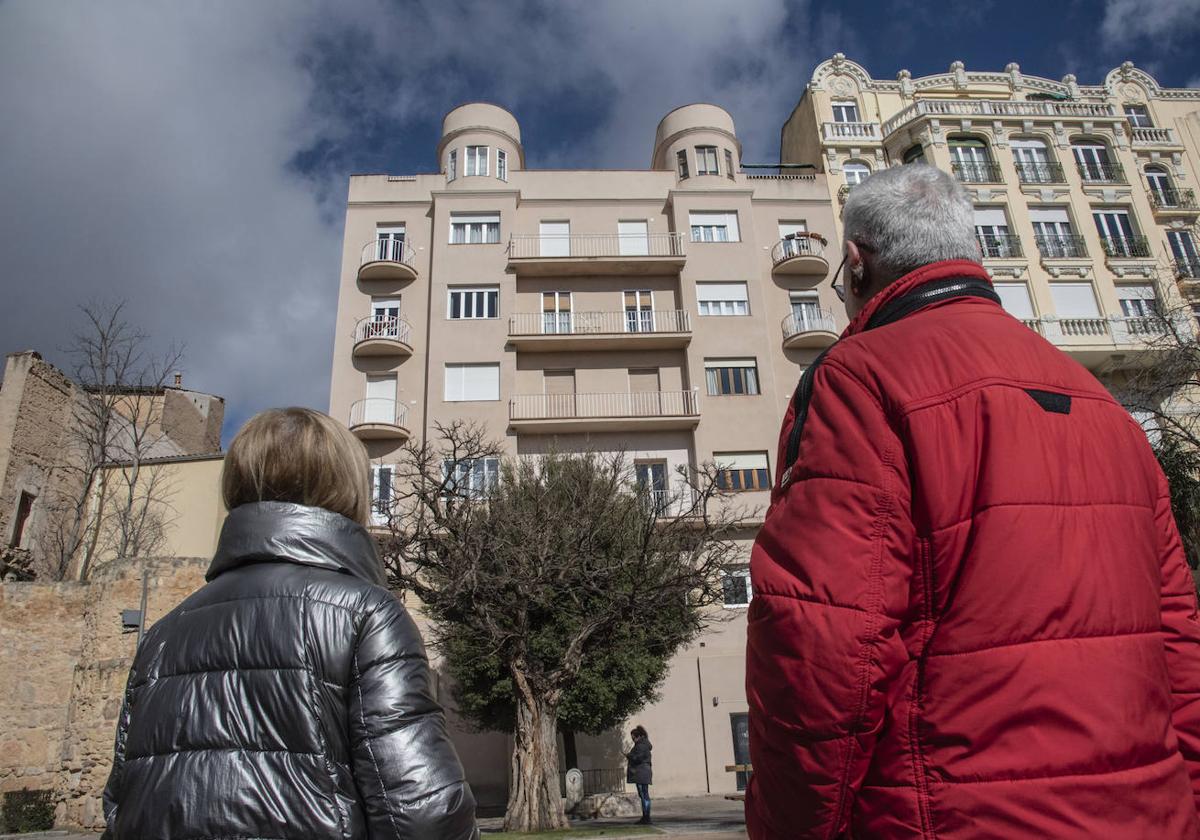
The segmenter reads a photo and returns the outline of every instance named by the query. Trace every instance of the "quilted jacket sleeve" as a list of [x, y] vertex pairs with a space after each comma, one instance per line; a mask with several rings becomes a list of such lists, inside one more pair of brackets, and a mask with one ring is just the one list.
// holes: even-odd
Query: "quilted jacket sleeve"
[[753, 775], [745, 805], [750, 838], [836, 838], [845, 831], [851, 803], [865, 775], [884, 716], [887, 687], [907, 657], [899, 635], [900, 618], [907, 609], [914, 542], [908, 473], [903, 446], [876, 397], [853, 374], [830, 358], [817, 370], [794, 479], [778, 493], [754, 547], [751, 563], [754, 597], [748, 614], [747, 691]]
[[446, 732], [443, 712], [432, 696], [428, 661], [417, 627], [399, 601], [389, 595], [367, 615], [356, 645], [350, 694], [350, 729], [356, 782], [364, 801], [371, 840], [469, 840], [478, 836], [475, 818], [475, 802], [454, 747]]
[[1200, 617], [1197, 613], [1196, 585], [1187, 565], [1181, 540], [1171, 509], [1169, 491], [1165, 478], [1160, 476], [1156, 516], [1160, 538], [1160, 555], [1162, 567], [1162, 627], [1173, 701], [1173, 722], [1181, 752], [1187, 765], [1194, 795], [1200, 809]]
[[103, 791], [102, 804], [107, 828], [101, 840], [111, 840], [121, 796], [122, 773], [124, 768], [126, 746], [131, 712], [131, 688], [136, 682], [136, 662], [129, 675], [117, 724], [114, 748], [114, 756], [109, 778]]

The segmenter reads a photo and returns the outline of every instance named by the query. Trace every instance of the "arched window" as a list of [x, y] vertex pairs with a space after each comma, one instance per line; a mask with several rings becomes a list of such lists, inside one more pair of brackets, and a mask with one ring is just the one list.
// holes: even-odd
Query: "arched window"
[[1053, 159], [1046, 142], [1037, 138], [1015, 138], [1010, 141], [1016, 170], [1021, 183], [1064, 183], [1062, 168]]
[[922, 145], [918, 143], [905, 151], [902, 157], [903, 164], [918, 163], [924, 163], [925, 159], [924, 150]]
[[1150, 192], [1151, 204], [1157, 208], [1178, 206], [1178, 195], [1171, 182], [1170, 177], [1165, 168], [1157, 165], [1145, 167], [1145, 173]]
[[1072, 140], [1072, 149], [1080, 176], [1085, 183], [1124, 183], [1123, 169], [1113, 159], [1105, 141], [1093, 138], [1077, 138]]
[[952, 172], [958, 180], [967, 183], [994, 183], [1000, 180], [998, 169], [992, 161], [987, 145], [983, 140], [973, 137], [958, 135], [953, 135], [947, 138], [952, 162]]
[[867, 178], [871, 173], [869, 166], [864, 163], [856, 161], [851, 161], [844, 164], [843, 168], [846, 184], [850, 187], [857, 185]]

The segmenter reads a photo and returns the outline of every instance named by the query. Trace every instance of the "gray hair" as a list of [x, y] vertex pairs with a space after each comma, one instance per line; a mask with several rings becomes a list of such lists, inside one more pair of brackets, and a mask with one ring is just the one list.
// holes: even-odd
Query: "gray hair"
[[927, 164], [913, 163], [882, 170], [868, 177], [851, 191], [843, 211], [845, 240], [862, 245], [874, 256], [874, 264], [882, 280], [889, 283], [926, 264], [953, 259], [980, 262], [980, 251], [974, 232], [974, 210], [970, 199], [960, 184], [945, 172]]

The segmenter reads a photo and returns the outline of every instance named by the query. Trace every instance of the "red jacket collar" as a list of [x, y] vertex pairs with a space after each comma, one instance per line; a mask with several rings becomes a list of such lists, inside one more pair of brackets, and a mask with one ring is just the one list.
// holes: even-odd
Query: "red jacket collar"
[[990, 283], [991, 279], [985, 269], [978, 263], [967, 260], [946, 260], [928, 264], [917, 269], [902, 277], [871, 298], [866, 305], [844, 331], [843, 338], [862, 331], [873, 314], [884, 304], [905, 294], [919, 286], [932, 281], [962, 277], [982, 279]]

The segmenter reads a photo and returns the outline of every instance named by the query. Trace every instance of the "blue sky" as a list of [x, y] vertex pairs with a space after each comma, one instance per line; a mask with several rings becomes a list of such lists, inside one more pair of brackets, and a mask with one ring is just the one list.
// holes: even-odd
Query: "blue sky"
[[127, 298], [130, 314], [158, 343], [186, 345], [185, 384], [227, 397], [226, 440], [253, 411], [280, 403], [326, 407], [346, 179], [351, 172], [431, 172], [441, 115], [463, 100], [493, 100], [512, 110], [521, 122], [529, 167], [647, 167], [656, 122], [673, 107], [696, 100], [714, 101], [733, 113], [748, 161], [769, 162], [776, 157], [779, 128], [801, 94], [815, 64], [840, 50], [883, 79], [906, 67], [916, 76], [943, 71], [956, 59], [971, 69], [998, 71], [1013, 60], [1028, 74], [1099, 83], [1108, 69], [1129, 58], [1167, 86], [1200, 85], [1200, 0], [977, 0], [964, 4], [853, 0], [685, 0], [520, 0], [401, 2], [394, 0], [216, 0], [164, 3], [147, 0], [0, 0], [0, 216], [1, 350], [36, 349], [57, 362], [78, 322], [77, 303]]

